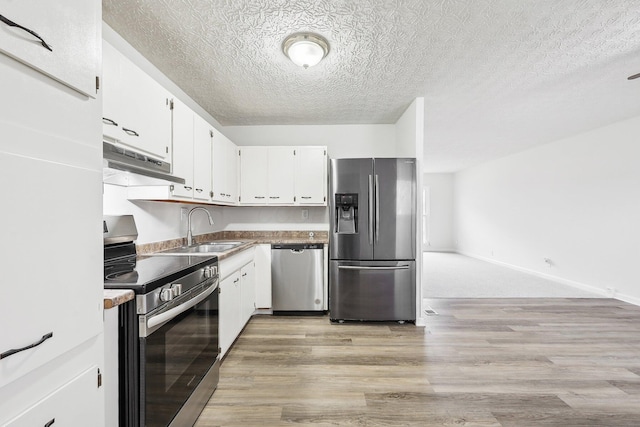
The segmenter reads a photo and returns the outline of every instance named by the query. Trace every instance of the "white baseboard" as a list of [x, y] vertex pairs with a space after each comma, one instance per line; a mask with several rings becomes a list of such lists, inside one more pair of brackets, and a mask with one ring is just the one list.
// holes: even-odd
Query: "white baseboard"
[[509, 268], [549, 280], [576, 288], [581, 290], [590, 292], [609, 298], [613, 298], [640, 306], [640, 298], [634, 297], [627, 295], [617, 293], [614, 295], [610, 295], [606, 290], [579, 282], [566, 279], [556, 276], [525, 268], [493, 259], [462, 251], [454, 251], [456, 253], [473, 258]]

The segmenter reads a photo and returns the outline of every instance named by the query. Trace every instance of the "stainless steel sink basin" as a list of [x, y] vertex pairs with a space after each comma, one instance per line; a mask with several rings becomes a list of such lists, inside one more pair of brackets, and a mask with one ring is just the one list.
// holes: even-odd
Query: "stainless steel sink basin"
[[212, 254], [224, 252], [244, 244], [244, 242], [231, 242], [225, 241], [223, 242], [209, 242], [171, 249], [161, 252], [161, 254], [176, 255], [184, 254], [185, 255]]

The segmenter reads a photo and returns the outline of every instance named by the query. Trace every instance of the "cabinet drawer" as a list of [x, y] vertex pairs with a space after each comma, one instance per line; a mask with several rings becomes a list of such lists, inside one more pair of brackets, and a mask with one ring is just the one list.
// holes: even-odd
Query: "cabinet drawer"
[[[3, 239], [10, 243], [14, 254], [33, 254], [34, 243], [53, 247], [63, 241], [69, 247], [82, 248], [82, 257], [70, 257], [67, 250], [52, 250], [34, 262], [34, 256], [12, 256], [9, 262], [3, 264], [3, 277], [6, 283], [0, 303], [1, 346], [0, 353], [7, 355], [0, 360], [0, 388], [69, 351], [103, 331], [102, 306], [103, 292], [100, 274], [102, 267], [102, 244], [95, 236], [100, 232], [100, 202], [101, 194], [100, 173], [54, 162], [36, 160], [0, 152], [0, 181], [20, 184], [8, 186], [5, 195], [13, 206], [34, 206], [33, 198], [37, 196], [39, 206], [55, 207], [64, 199], [65, 209], [46, 209], [46, 215], [36, 220], [30, 213], [34, 210], [6, 209], [0, 210], [0, 223], [12, 225], [3, 230]], [[31, 347], [50, 333], [52, 337], [44, 340], [40, 345]], [[40, 236], [39, 239], [24, 238], [25, 230], [29, 231], [28, 236]], [[69, 230], [96, 231], [70, 234]], [[65, 195], [64, 192], [75, 192], [76, 196]], [[11, 350], [23, 349], [27, 349], [10, 354]]]
[[[100, 424], [103, 419], [101, 394], [98, 390], [97, 376], [98, 372], [97, 367], [92, 367], [32, 406], [12, 420], [8, 422], [7, 427], [58, 426], [75, 427], [82, 427]], [[79, 406], [75, 402], [83, 402]]]
[[[99, 33], [95, 30], [100, 27], [100, 6], [96, 1], [75, 0], [44, 2], [36, 0], [2, 2], [2, 16], [15, 24], [20, 25], [23, 29], [0, 22], [0, 51], [28, 65], [42, 73], [88, 96], [96, 98], [96, 78], [99, 74], [100, 53], [99, 42]], [[36, 33], [42, 40], [27, 32], [26, 29]], [[41, 40], [52, 49], [45, 48]]]

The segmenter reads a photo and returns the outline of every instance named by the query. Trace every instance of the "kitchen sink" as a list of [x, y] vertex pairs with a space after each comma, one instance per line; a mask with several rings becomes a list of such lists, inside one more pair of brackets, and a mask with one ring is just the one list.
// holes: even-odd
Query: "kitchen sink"
[[208, 242], [166, 250], [159, 253], [159, 254], [174, 255], [204, 255], [222, 253], [244, 244], [244, 242], [233, 242], [225, 241], [223, 242]]

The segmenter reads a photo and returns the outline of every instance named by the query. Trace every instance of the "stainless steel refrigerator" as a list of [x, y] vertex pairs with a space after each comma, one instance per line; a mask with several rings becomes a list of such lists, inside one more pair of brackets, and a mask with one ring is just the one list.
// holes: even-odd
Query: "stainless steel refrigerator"
[[416, 321], [416, 276], [415, 271], [416, 247], [416, 160], [411, 158], [364, 158], [360, 159], [331, 159], [330, 164], [330, 213], [329, 274], [329, 298], [330, 320], [335, 321], [353, 320], [372, 321]]

